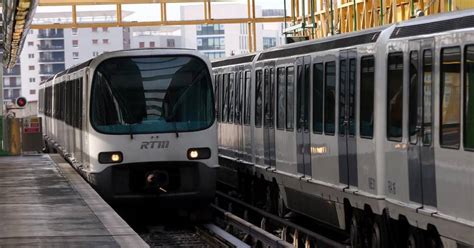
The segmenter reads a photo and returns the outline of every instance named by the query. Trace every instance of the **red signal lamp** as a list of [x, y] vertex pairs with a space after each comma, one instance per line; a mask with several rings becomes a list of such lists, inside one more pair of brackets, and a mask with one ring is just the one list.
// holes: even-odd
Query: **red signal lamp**
[[18, 97], [15, 101], [16, 105], [19, 107], [25, 107], [27, 103], [27, 99], [24, 97]]

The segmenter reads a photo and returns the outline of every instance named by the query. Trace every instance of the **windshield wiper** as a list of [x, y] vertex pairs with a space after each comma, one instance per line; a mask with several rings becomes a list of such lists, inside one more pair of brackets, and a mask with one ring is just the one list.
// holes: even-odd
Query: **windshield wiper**
[[176, 138], [179, 138], [179, 134], [177, 126], [176, 117], [176, 113], [173, 113], [171, 117], [171, 118], [168, 119], [171, 120], [173, 122], [173, 126], [174, 130], [173, 131], [175, 132], [176, 136]]
[[133, 124], [128, 124], [129, 129], [130, 139], [133, 140], [133, 128], [132, 130]]

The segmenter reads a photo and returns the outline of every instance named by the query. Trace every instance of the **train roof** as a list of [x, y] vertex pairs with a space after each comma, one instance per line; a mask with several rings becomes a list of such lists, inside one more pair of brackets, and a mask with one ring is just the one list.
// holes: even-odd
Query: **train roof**
[[356, 32], [340, 34], [320, 39], [301, 42], [289, 44], [267, 50], [261, 52], [258, 58], [258, 61], [282, 57], [286, 57], [321, 51], [352, 46], [376, 42], [381, 32], [389, 26], [382, 26], [374, 28], [368, 29]]
[[252, 62], [255, 57], [258, 54], [256, 53], [252, 53], [248, 54], [240, 55], [215, 60], [211, 62], [213, 68], [214, 67], [219, 67], [228, 65], [239, 64], [248, 63]]
[[420, 17], [409, 20], [395, 24], [396, 26], [390, 36], [390, 39], [404, 38], [407, 37], [424, 35], [449, 31], [474, 27], [474, 12], [471, 8], [470, 10], [457, 11]]

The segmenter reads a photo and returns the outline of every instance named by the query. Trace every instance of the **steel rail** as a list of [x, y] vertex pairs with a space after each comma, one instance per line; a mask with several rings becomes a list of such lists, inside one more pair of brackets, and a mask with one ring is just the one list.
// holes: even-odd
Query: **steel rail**
[[330, 239], [322, 235], [308, 229], [304, 227], [298, 225], [285, 219], [267, 212], [263, 210], [248, 204], [238, 199], [232, 197], [224, 193], [217, 191], [215, 195], [225, 198], [230, 201], [232, 201], [243, 207], [259, 214], [260, 215], [279, 223], [284, 226], [297, 230], [301, 233], [305, 234], [310, 237], [316, 240], [324, 243], [332, 247], [351, 247], [341, 243]]

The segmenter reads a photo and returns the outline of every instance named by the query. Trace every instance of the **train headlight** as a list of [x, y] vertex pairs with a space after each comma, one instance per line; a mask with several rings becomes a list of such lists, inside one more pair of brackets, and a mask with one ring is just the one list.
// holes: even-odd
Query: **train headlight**
[[99, 152], [98, 158], [99, 162], [104, 164], [107, 163], [119, 163], [123, 161], [123, 156], [121, 152], [101, 152], [100, 154]]
[[209, 148], [189, 148], [187, 152], [187, 156], [189, 160], [207, 159], [211, 157], [211, 152]]

